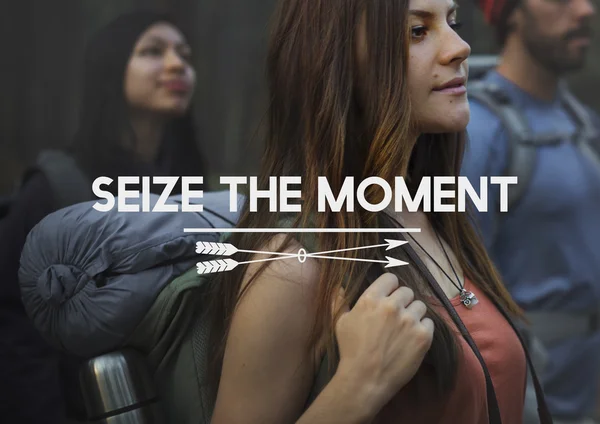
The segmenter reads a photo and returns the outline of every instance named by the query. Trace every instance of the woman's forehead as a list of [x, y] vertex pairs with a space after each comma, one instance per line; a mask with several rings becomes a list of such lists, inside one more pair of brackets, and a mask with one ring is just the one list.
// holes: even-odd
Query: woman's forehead
[[177, 27], [167, 22], [157, 22], [149, 27], [139, 38], [139, 42], [156, 42], [168, 44], [181, 44], [186, 43], [185, 37]]
[[431, 14], [442, 14], [446, 15], [450, 11], [455, 10], [458, 6], [455, 0], [409, 0], [409, 11], [421, 11], [428, 12]]

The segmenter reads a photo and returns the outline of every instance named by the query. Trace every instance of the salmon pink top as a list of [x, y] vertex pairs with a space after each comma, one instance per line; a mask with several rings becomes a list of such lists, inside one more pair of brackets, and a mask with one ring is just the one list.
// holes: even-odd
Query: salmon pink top
[[[470, 347], [461, 335], [444, 308], [440, 304], [439, 311], [455, 331], [462, 351], [459, 355], [457, 378], [455, 386], [451, 392], [443, 398], [435, 398], [431, 394], [433, 386], [427, 386], [432, 380], [427, 378], [431, 373], [425, 364], [421, 368], [422, 377], [411, 381], [385, 406], [373, 422], [383, 424], [488, 424], [488, 415], [485, 377], [480, 363]], [[479, 303], [470, 310], [462, 305], [458, 296], [450, 300], [461, 319], [471, 335], [487, 365], [494, 387], [501, 415], [502, 423], [517, 424], [522, 423], [526, 380], [526, 361], [524, 352], [517, 336], [511, 326], [486, 295], [465, 278], [465, 288], [477, 296]]]

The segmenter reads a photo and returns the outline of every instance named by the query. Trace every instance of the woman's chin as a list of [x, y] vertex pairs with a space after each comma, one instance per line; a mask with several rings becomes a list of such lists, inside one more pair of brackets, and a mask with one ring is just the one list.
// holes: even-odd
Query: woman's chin
[[184, 104], [165, 105], [161, 107], [155, 108], [154, 112], [161, 115], [174, 118], [179, 117], [185, 115], [189, 108], [189, 104], [186, 103]]
[[426, 109], [426, 112], [417, 114], [421, 115], [417, 120], [420, 124], [421, 133], [449, 133], [465, 131], [470, 119], [470, 110], [468, 102], [463, 102], [440, 105], [438, 104]]
[[466, 131], [469, 121], [469, 117], [468, 115], [465, 117], [456, 117], [456, 119], [452, 121], [450, 119], [446, 126], [447, 128], [445, 132], [461, 132]]
[[424, 133], [434, 134], [464, 132], [465, 131], [469, 122], [469, 114], [462, 114], [458, 115], [450, 115], [442, 116], [434, 122], [429, 123], [421, 126], [422, 130], [421, 132]]

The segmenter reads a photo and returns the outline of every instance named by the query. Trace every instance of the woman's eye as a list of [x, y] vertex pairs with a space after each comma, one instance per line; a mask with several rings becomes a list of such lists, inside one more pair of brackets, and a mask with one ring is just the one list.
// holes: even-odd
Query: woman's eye
[[416, 39], [422, 38], [426, 35], [427, 29], [425, 26], [418, 26], [411, 28], [411, 33], [413, 38], [418, 38]]
[[189, 62], [192, 60], [192, 55], [191, 51], [187, 50], [180, 50], [178, 53], [181, 58], [186, 61]]
[[152, 46], [154, 47], [150, 47], [144, 48], [141, 52], [141, 54], [146, 55], [158, 56], [162, 54], [162, 49], [156, 46]]

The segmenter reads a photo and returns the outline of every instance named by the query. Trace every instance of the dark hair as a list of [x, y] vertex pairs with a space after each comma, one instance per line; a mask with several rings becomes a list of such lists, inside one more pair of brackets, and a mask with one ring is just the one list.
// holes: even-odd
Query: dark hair
[[[377, 175], [393, 186], [395, 176], [405, 176], [413, 197], [422, 177], [436, 175], [459, 175], [465, 141], [465, 134], [423, 134], [417, 142], [413, 137], [411, 109], [407, 77], [409, 33], [407, 29], [408, 0], [281, 0], [270, 44], [267, 67], [271, 103], [265, 152], [259, 178], [261, 189], [268, 187], [269, 176], [302, 175], [302, 210], [290, 225], [323, 228], [378, 228], [397, 225], [389, 216], [360, 209], [354, 212], [317, 212], [317, 176], [326, 177], [334, 193], [339, 192], [346, 176], [353, 176], [357, 180]], [[428, 213], [431, 224], [451, 246], [466, 274], [482, 290], [510, 312], [520, 313], [508, 294], [466, 214], [460, 213]], [[332, 310], [333, 301], [345, 281], [348, 301], [353, 304], [372, 281], [385, 271], [382, 266], [358, 261], [331, 261], [320, 268], [316, 320], [310, 349], [315, 347], [323, 334], [327, 336], [329, 358], [336, 358], [334, 330], [336, 311]], [[241, 291], [241, 285], [248, 266], [241, 266], [215, 277], [212, 310], [216, 317], [214, 325], [213, 382], [217, 383], [226, 340], [233, 313], [240, 299], [269, 263], [265, 264]], [[429, 315], [434, 321], [436, 329], [432, 346], [426, 360], [426, 367], [433, 372], [435, 385], [440, 393], [450, 390], [455, 380], [459, 350], [452, 330], [436, 310], [429, 307]], [[379, 235], [368, 233], [317, 233], [315, 249], [326, 251], [380, 243]], [[354, 48], [362, 12], [366, 12], [369, 71], [360, 87], [366, 103], [361, 106], [357, 90], [357, 71]], [[258, 212], [250, 212], [248, 202], [244, 207], [238, 226], [242, 228], [270, 228], [280, 226], [280, 214], [269, 212], [267, 202], [258, 203]], [[425, 280], [416, 267], [392, 267], [401, 282], [415, 291], [416, 297], [431, 306]], [[273, 233], [233, 233], [231, 242], [246, 249], [261, 250], [271, 241]], [[384, 259], [374, 250], [355, 250], [342, 253], [349, 258]], [[382, 193], [374, 190], [365, 197], [376, 204]], [[245, 261], [252, 255], [243, 253], [238, 260]], [[398, 258], [408, 260], [401, 251], [397, 251]]]
[[183, 32], [181, 28], [170, 15], [152, 11], [135, 11], [120, 16], [97, 32], [88, 43], [85, 54], [84, 63], [83, 94], [78, 128], [71, 149], [83, 169], [93, 178], [101, 175], [113, 178], [120, 175], [156, 175], [160, 174], [183, 175], [202, 175], [205, 166], [197, 145], [191, 107], [184, 116], [176, 118], [167, 125], [158, 156], [158, 162], [154, 167], [142, 164], [135, 156], [132, 150], [123, 146], [123, 134], [130, 134], [135, 143], [135, 139], [129, 120], [124, 92], [124, 80], [126, 68], [135, 44], [142, 33], [157, 22], [168, 22]]

